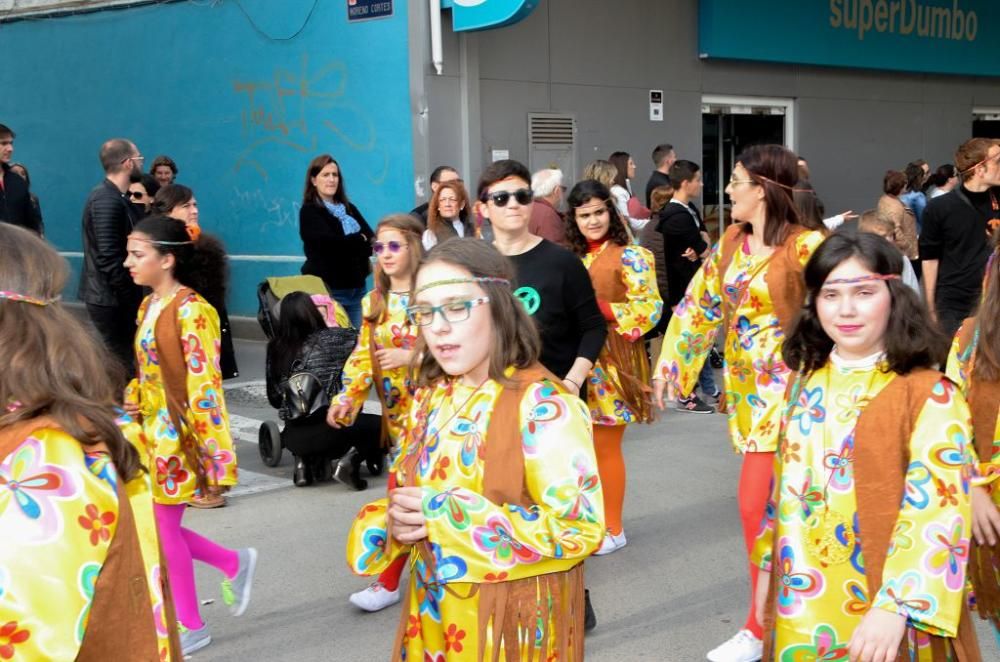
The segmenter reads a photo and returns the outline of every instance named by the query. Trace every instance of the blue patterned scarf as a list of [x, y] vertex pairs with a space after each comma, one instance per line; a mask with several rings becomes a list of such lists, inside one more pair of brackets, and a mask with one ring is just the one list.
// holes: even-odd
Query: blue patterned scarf
[[323, 203], [331, 214], [340, 220], [345, 236], [361, 232], [361, 227], [357, 220], [352, 217], [347, 211], [345, 205], [341, 203], [333, 203], [323, 200]]

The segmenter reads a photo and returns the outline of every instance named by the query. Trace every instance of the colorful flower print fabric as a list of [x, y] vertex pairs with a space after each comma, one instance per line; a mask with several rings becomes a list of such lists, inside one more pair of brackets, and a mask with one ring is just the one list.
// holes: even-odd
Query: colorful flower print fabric
[[[344, 367], [341, 392], [332, 399], [335, 404], [351, 404], [354, 412], [347, 423], [353, 423], [373, 386], [374, 378], [372, 364], [373, 358], [370, 351], [372, 334], [374, 335], [376, 349], [396, 349], [411, 350], [415, 347], [417, 339], [417, 329], [410, 324], [406, 314], [409, 299], [408, 295], [390, 292], [388, 296], [386, 321], [376, 324], [365, 320], [362, 324], [358, 343]], [[387, 418], [388, 431], [394, 447], [399, 443], [403, 419], [412, 401], [413, 387], [408, 376], [408, 368], [404, 366], [383, 371], [383, 392], [387, 395], [383, 415]], [[362, 302], [363, 316], [368, 317], [374, 292], [368, 292]]]
[[[684, 297], [675, 309], [664, 338], [654, 377], [665, 380], [681, 396], [690, 395], [696, 387], [699, 373], [720, 331], [724, 334], [724, 377], [725, 407], [732, 444], [737, 452], [771, 452], [776, 449], [778, 425], [789, 373], [780, 353], [784, 338], [765, 279], [769, 257], [750, 254], [745, 245], [735, 252], [725, 274], [719, 274], [721, 251], [718, 243], [690, 283]], [[804, 265], [825, 237], [819, 232], [802, 232], [796, 239], [800, 263]], [[733, 310], [726, 323], [725, 310]]]
[[[187, 372], [188, 407], [183, 424], [199, 445], [200, 455], [210, 481], [222, 486], [235, 485], [237, 481], [237, 463], [222, 386], [220, 367], [220, 327], [217, 311], [199, 295], [190, 293], [178, 309], [178, 320]], [[143, 442], [139, 449], [152, 475], [154, 500], [163, 504], [187, 503], [193, 497], [198, 479], [182, 448], [180, 438], [169, 414], [155, 338], [155, 326], [161, 310], [169, 304], [170, 297], [154, 303], [148, 296], [140, 306], [138, 330], [135, 343], [138, 378], [129, 383], [126, 393], [127, 400], [138, 405], [142, 414], [141, 422]]]
[[[631, 342], [642, 342], [642, 337], [656, 325], [662, 314], [663, 303], [656, 283], [653, 256], [647, 249], [636, 246], [627, 246], [622, 254], [621, 265], [614, 275], [622, 280], [626, 290], [626, 300], [622, 302], [608, 302], [616, 320], [609, 323], [609, 333], [617, 333]], [[599, 425], [624, 425], [638, 420], [634, 411], [626, 404], [615, 386], [619, 379], [617, 368], [608, 361], [608, 347], [605, 343], [598, 361], [588, 378], [586, 393], [588, 405], [593, 422]], [[584, 266], [589, 270], [596, 259], [607, 247], [607, 243], [599, 249], [583, 257]]]
[[[828, 364], [804, 381], [796, 404], [788, 409], [784, 422], [786, 433], [775, 459], [776, 479], [752, 558], [766, 570], [778, 573], [774, 660], [847, 660], [849, 640], [864, 614], [873, 607], [905, 615], [909, 621], [905, 641], [912, 660], [931, 660], [929, 634], [955, 636], [962, 604], [971, 532], [968, 460], [970, 437], [968, 408], [962, 394], [943, 377], [922, 407], [911, 437], [904, 496], [884, 568], [882, 587], [876, 595], [869, 595], [861, 549], [853, 471], [856, 423], [865, 407], [896, 375], [876, 367], [847, 368]], [[826, 553], [812, 543], [817, 522], [832, 512], [833, 532], [845, 549], [842, 557]]]
[[[953, 340], [947, 363], [946, 373], [961, 389], [964, 395], [968, 397], [971, 384], [971, 377], [975, 355], [978, 342], [978, 331], [974, 337], [974, 341], [966, 348], [964, 352], [960, 351], [959, 337], [962, 332], [961, 328]], [[991, 457], [974, 457], [972, 484], [982, 486], [989, 486], [994, 502], [1000, 507], [1000, 491], [993, 486], [1000, 477], [1000, 417], [998, 417], [993, 437]], [[976, 324], [974, 319], [966, 322], [966, 324]], [[975, 446], [972, 451], [975, 456]]]
[[[479, 659], [476, 584], [517, 579], [572, 569], [598, 547], [604, 535], [603, 500], [593, 448], [590, 418], [581, 399], [557, 391], [551, 383], [543, 380], [527, 388], [519, 406], [526, 489], [535, 505], [530, 508], [492, 502], [483, 497], [483, 449], [492, 412], [500, 392], [499, 384], [490, 380], [477, 391], [454, 381], [418, 391], [404, 427], [416, 433], [403, 436], [404, 446], [393, 469], [400, 472], [404, 457], [417, 453], [416, 476], [404, 476], [404, 484], [423, 487], [423, 509], [437, 572], [432, 579], [419, 554], [386, 536], [386, 498], [366, 505], [354, 520], [347, 545], [348, 564], [357, 574], [374, 575], [385, 569], [399, 555], [410, 554], [411, 582], [403, 604], [409, 619], [402, 659], [454, 661]], [[486, 660], [492, 655], [491, 636], [487, 631]]]

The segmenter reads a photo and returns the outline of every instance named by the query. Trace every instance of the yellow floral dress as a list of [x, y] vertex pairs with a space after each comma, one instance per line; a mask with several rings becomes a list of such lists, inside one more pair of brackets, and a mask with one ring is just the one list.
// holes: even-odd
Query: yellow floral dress
[[[119, 477], [106, 452], [87, 453], [77, 440], [61, 430], [48, 428], [34, 431], [5, 458], [0, 458], [0, 645], [0, 660], [74, 660], [80, 650], [98, 577], [119, 524], [119, 504], [116, 490]], [[163, 597], [158, 542], [148, 474], [143, 472], [125, 485], [137, 529], [152, 605], [161, 661], [168, 659], [169, 644]], [[142, 432], [125, 417], [119, 421], [127, 437], [133, 439]]]
[[[847, 660], [847, 646], [863, 615], [872, 607], [907, 616], [906, 643], [914, 660], [931, 659], [929, 639], [921, 633], [955, 637], [961, 611], [971, 526], [967, 461], [971, 431], [967, 404], [954, 385], [943, 377], [921, 409], [911, 436], [903, 500], [883, 572], [882, 587], [876, 595], [868, 595], [858, 527], [853, 462], [855, 425], [867, 404], [895, 378], [895, 373], [882, 371], [874, 358], [858, 366], [834, 358], [801, 384], [796, 404], [788, 408], [783, 423], [786, 434], [775, 460], [775, 478], [763, 528], [751, 559], [764, 569], [780, 574], [775, 602], [776, 614], [774, 660], [781, 662], [805, 660]], [[838, 564], [818, 559], [809, 547], [809, 518], [828, 508], [850, 520], [854, 539], [852, 555]], [[850, 535], [840, 530], [841, 540]]]
[[[426, 428], [426, 435], [402, 435], [404, 446], [392, 470], [399, 471], [404, 457], [418, 452], [417, 475], [406, 478], [406, 484], [421, 486], [429, 542], [437, 563], [434, 583], [425, 581], [427, 573], [418, 553], [386, 536], [386, 498], [365, 505], [353, 522], [347, 545], [347, 561], [352, 570], [359, 575], [375, 575], [386, 569], [399, 555], [410, 554], [411, 581], [402, 606], [410, 614], [404, 647], [404, 660], [449, 662], [478, 659], [477, 584], [511, 580], [568, 570], [580, 563], [598, 547], [604, 536], [603, 500], [593, 448], [590, 419], [581, 399], [557, 391], [552, 384], [544, 380], [528, 387], [520, 402], [520, 425], [525, 464], [524, 485], [535, 505], [528, 510], [514, 505], [492, 503], [483, 497], [482, 449], [492, 413], [501, 390], [497, 382], [490, 380], [477, 390], [453, 380], [418, 391], [404, 426], [408, 429]], [[486, 659], [491, 659], [491, 642], [485, 642]]]
[[[235, 485], [237, 481], [237, 464], [222, 387], [220, 367], [220, 326], [217, 311], [199, 295], [190, 293], [178, 309], [178, 319], [187, 371], [187, 392], [189, 408], [184, 422], [200, 444], [205, 469], [210, 481], [222, 486]], [[135, 347], [138, 378], [132, 380], [126, 391], [126, 400], [138, 405], [142, 414], [143, 444], [138, 448], [153, 477], [153, 500], [162, 504], [188, 503], [194, 495], [197, 484], [196, 473], [187, 460], [168, 411], [155, 339], [155, 325], [160, 313], [170, 302], [171, 296], [155, 302], [150, 295], [143, 301], [139, 313], [139, 327], [135, 341]]]
[[[654, 258], [651, 252], [639, 246], [629, 245], [622, 254], [621, 267], [616, 273], [621, 277], [626, 289], [626, 302], [608, 302], [615, 318], [615, 322], [609, 322], [609, 333], [617, 333], [631, 342], [642, 342], [642, 337], [656, 325], [662, 314], [663, 303], [655, 279]], [[614, 384], [618, 382], [618, 373], [615, 367], [608, 362], [608, 341], [606, 341], [594, 369], [590, 373], [586, 392], [588, 405], [593, 422], [598, 425], [624, 425], [637, 420], [636, 415], [620, 395]], [[608, 246], [608, 241], [597, 250], [582, 257], [584, 266], [589, 270], [597, 258]]]
[[[1000, 476], [1000, 417], [998, 417], [996, 429], [993, 438], [992, 453], [990, 458], [978, 458], [974, 465], [972, 485], [989, 487], [995, 504], [1000, 508], [1000, 491], [992, 487]], [[969, 397], [970, 377], [975, 348], [978, 341], [978, 330], [975, 337], [963, 354], [960, 350], [958, 333], [954, 338], [947, 362], [946, 375], [960, 387], [964, 396]]]
[[[386, 321], [378, 324], [363, 320], [358, 342], [343, 370], [341, 392], [333, 397], [333, 404], [350, 404], [354, 410], [347, 423], [352, 423], [363, 405], [373, 384], [372, 356], [370, 350], [372, 333], [376, 336], [374, 344], [377, 349], [396, 349], [413, 350], [417, 339], [416, 329], [411, 326], [406, 314], [409, 299], [408, 295], [390, 292], [388, 296]], [[408, 376], [408, 368], [404, 366], [383, 371], [383, 392], [387, 395], [383, 415], [386, 419], [389, 436], [395, 446], [399, 441], [403, 420], [412, 400], [413, 388]], [[367, 316], [370, 311], [373, 292], [368, 292], [362, 300], [362, 315]]]
[[[666, 332], [654, 377], [665, 380], [682, 396], [692, 393], [697, 383], [699, 373], [724, 322], [724, 309], [734, 309], [724, 333], [724, 377], [725, 405], [731, 440], [737, 453], [776, 451], [778, 427], [789, 371], [781, 356], [784, 337], [765, 280], [769, 257], [750, 254], [745, 243], [734, 254], [725, 274], [719, 274], [721, 255], [720, 244], [716, 245], [690, 283], [682, 301], [677, 305]], [[820, 232], [808, 231], [800, 234], [796, 239], [799, 261], [803, 266], [825, 237]]]

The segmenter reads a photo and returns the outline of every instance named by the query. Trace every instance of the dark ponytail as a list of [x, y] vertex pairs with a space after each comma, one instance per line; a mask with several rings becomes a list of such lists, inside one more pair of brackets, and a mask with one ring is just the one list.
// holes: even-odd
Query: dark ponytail
[[167, 216], [157, 215], [142, 220], [135, 226], [135, 232], [148, 236], [152, 241], [153, 248], [162, 255], [174, 255], [176, 263], [173, 275], [182, 285], [192, 288], [218, 310], [224, 306], [228, 282], [228, 261], [224, 245], [217, 237], [202, 233], [197, 239], [192, 240], [183, 222]]

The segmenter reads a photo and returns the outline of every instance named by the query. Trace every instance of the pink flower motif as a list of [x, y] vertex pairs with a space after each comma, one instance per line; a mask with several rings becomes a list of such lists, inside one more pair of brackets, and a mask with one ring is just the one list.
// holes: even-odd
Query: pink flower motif
[[11, 512], [32, 525], [19, 531], [22, 542], [38, 542], [46, 540], [62, 528], [62, 515], [53, 502], [77, 495], [78, 487], [71, 474], [61, 467], [45, 463], [44, 448], [38, 439], [30, 437], [0, 463], [0, 518]]

